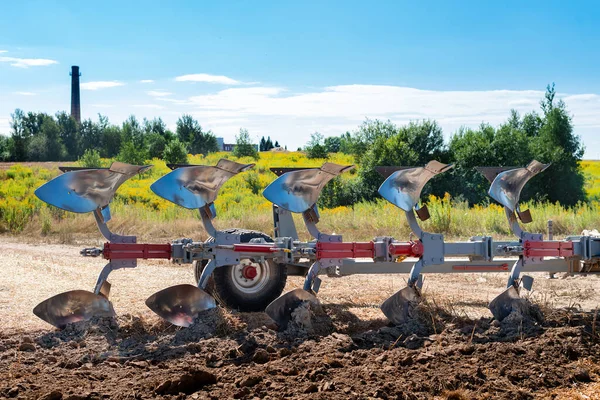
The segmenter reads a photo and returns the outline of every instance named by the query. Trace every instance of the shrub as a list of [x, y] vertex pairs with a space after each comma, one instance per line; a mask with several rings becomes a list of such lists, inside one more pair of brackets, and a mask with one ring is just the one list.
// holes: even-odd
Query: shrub
[[84, 152], [84, 154], [79, 158], [78, 163], [81, 167], [92, 168], [99, 168], [104, 167], [98, 150], [93, 149], [89, 149]]
[[163, 154], [163, 158], [167, 163], [174, 164], [187, 164], [188, 160], [186, 150], [186, 146], [178, 139], [174, 139], [166, 145]]
[[143, 165], [147, 157], [146, 151], [142, 148], [137, 148], [131, 141], [124, 144], [121, 149], [117, 157], [118, 160], [125, 163], [136, 165]]

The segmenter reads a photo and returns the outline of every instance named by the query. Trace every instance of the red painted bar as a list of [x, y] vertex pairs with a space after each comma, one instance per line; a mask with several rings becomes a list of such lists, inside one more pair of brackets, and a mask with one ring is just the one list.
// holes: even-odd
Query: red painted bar
[[560, 257], [570, 257], [574, 255], [573, 244], [574, 243], [566, 241], [562, 242], [542, 241], [524, 241], [523, 247], [524, 249], [524, 257], [542, 257], [546, 256], [553, 257], [551, 256]]
[[452, 266], [452, 270], [470, 271], [474, 272], [493, 271], [509, 271], [509, 265], [505, 263], [504, 264], [493, 266], [495, 265], [456, 265]]
[[317, 254], [317, 259], [332, 258], [374, 258], [374, 242], [335, 242], [331, 243], [325, 242], [318, 242], [316, 246]]
[[103, 251], [103, 257], [110, 260], [123, 259], [171, 259], [171, 244], [127, 244], [105, 243]]

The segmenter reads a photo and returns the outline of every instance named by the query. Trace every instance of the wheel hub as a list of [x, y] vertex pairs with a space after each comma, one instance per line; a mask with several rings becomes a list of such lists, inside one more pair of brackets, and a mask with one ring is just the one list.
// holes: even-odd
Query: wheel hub
[[256, 267], [252, 265], [245, 265], [242, 270], [242, 276], [247, 279], [252, 280], [256, 277], [258, 273]]
[[232, 281], [236, 288], [245, 293], [256, 293], [261, 291], [264, 286], [268, 283], [270, 276], [270, 272], [267, 266], [263, 263], [258, 263], [248, 259], [242, 259], [240, 263], [232, 267], [231, 274]]

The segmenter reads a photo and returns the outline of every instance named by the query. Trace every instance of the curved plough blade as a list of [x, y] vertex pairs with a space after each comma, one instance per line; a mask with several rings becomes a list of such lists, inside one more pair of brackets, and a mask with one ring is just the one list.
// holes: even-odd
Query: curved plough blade
[[452, 165], [448, 165], [432, 160], [424, 167], [418, 167], [398, 170], [394, 172], [383, 182], [378, 191], [381, 196], [388, 201], [405, 211], [410, 211], [418, 202], [424, 185], [433, 177], [452, 168]]
[[488, 306], [493, 315], [496, 320], [501, 321], [509, 315], [513, 310], [515, 303], [521, 302], [521, 299], [518, 290], [513, 286], [511, 286], [491, 301]]
[[500, 173], [493, 180], [488, 193], [492, 198], [511, 211], [515, 211], [519, 202], [521, 192], [526, 183], [533, 177], [548, 168], [551, 164], [542, 164], [534, 159], [527, 167], [508, 170]]
[[393, 324], [400, 325], [407, 321], [411, 316], [411, 312], [413, 307], [420, 302], [421, 296], [417, 288], [407, 286], [394, 294], [383, 303], [380, 308], [384, 314]]
[[200, 312], [217, 307], [215, 299], [203, 290], [195, 286], [186, 284], [169, 287], [154, 294], [147, 299], [145, 303], [150, 309], [162, 318], [175, 325], [183, 327], [188, 327], [192, 325]]
[[103, 296], [84, 290], [74, 290], [56, 295], [40, 303], [33, 309], [33, 313], [38, 317], [52, 325], [60, 329], [64, 328], [67, 324], [81, 321], [85, 321], [95, 317], [112, 317], [116, 314], [109, 300]]
[[280, 329], [285, 329], [290, 321], [293, 311], [306, 301], [315, 304], [319, 303], [315, 295], [303, 289], [299, 288], [291, 291], [277, 298], [266, 307], [265, 312], [269, 317], [275, 321]]
[[282, 175], [265, 188], [263, 192], [264, 197], [271, 202], [280, 207], [291, 212], [301, 213], [311, 208], [316, 203], [323, 188], [329, 181], [344, 172], [353, 169], [355, 166], [344, 166], [331, 163], [326, 163], [320, 168], [305, 169], [288, 172]]
[[170, 165], [176, 169], [151, 184], [151, 190], [157, 195], [173, 203], [188, 209], [196, 209], [212, 203], [216, 200], [220, 189], [227, 180], [239, 173], [253, 167], [255, 164], [241, 164], [225, 159], [221, 159], [216, 166], [190, 165], [186, 166], [182, 165]]
[[117, 162], [113, 162], [110, 168], [86, 169], [70, 171], [58, 176], [37, 189], [34, 193], [38, 198], [47, 203], [67, 211], [78, 213], [85, 213], [93, 211], [98, 208], [106, 207], [111, 201], [118, 187], [129, 178], [150, 168], [152, 166], [136, 166]]

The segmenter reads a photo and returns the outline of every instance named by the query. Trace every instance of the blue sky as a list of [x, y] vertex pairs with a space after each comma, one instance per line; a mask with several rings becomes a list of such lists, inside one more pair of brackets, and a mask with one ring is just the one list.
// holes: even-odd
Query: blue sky
[[556, 82], [557, 90], [572, 112], [577, 135], [581, 135], [587, 148], [585, 158], [600, 158], [600, 28], [600, 3], [583, 1], [427, 2], [392, 1], [388, 2], [286, 2], [112, 1], [94, 2], [68, 1], [24, 1], [3, 3], [0, 15], [0, 133], [8, 134], [10, 114], [15, 108], [52, 113], [70, 108], [70, 65], [80, 65], [82, 74], [82, 116], [88, 119], [102, 113], [118, 124], [131, 113], [140, 119], [161, 116], [171, 128], [182, 113], [192, 113], [204, 127], [232, 142], [240, 127], [248, 128], [253, 137], [270, 136], [292, 149], [304, 144], [314, 130], [330, 136], [354, 129], [367, 117], [389, 119], [400, 124], [430, 117], [439, 121], [448, 137], [461, 126], [476, 126], [483, 121], [497, 125], [506, 119], [511, 108], [524, 112], [536, 109], [546, 84]]

